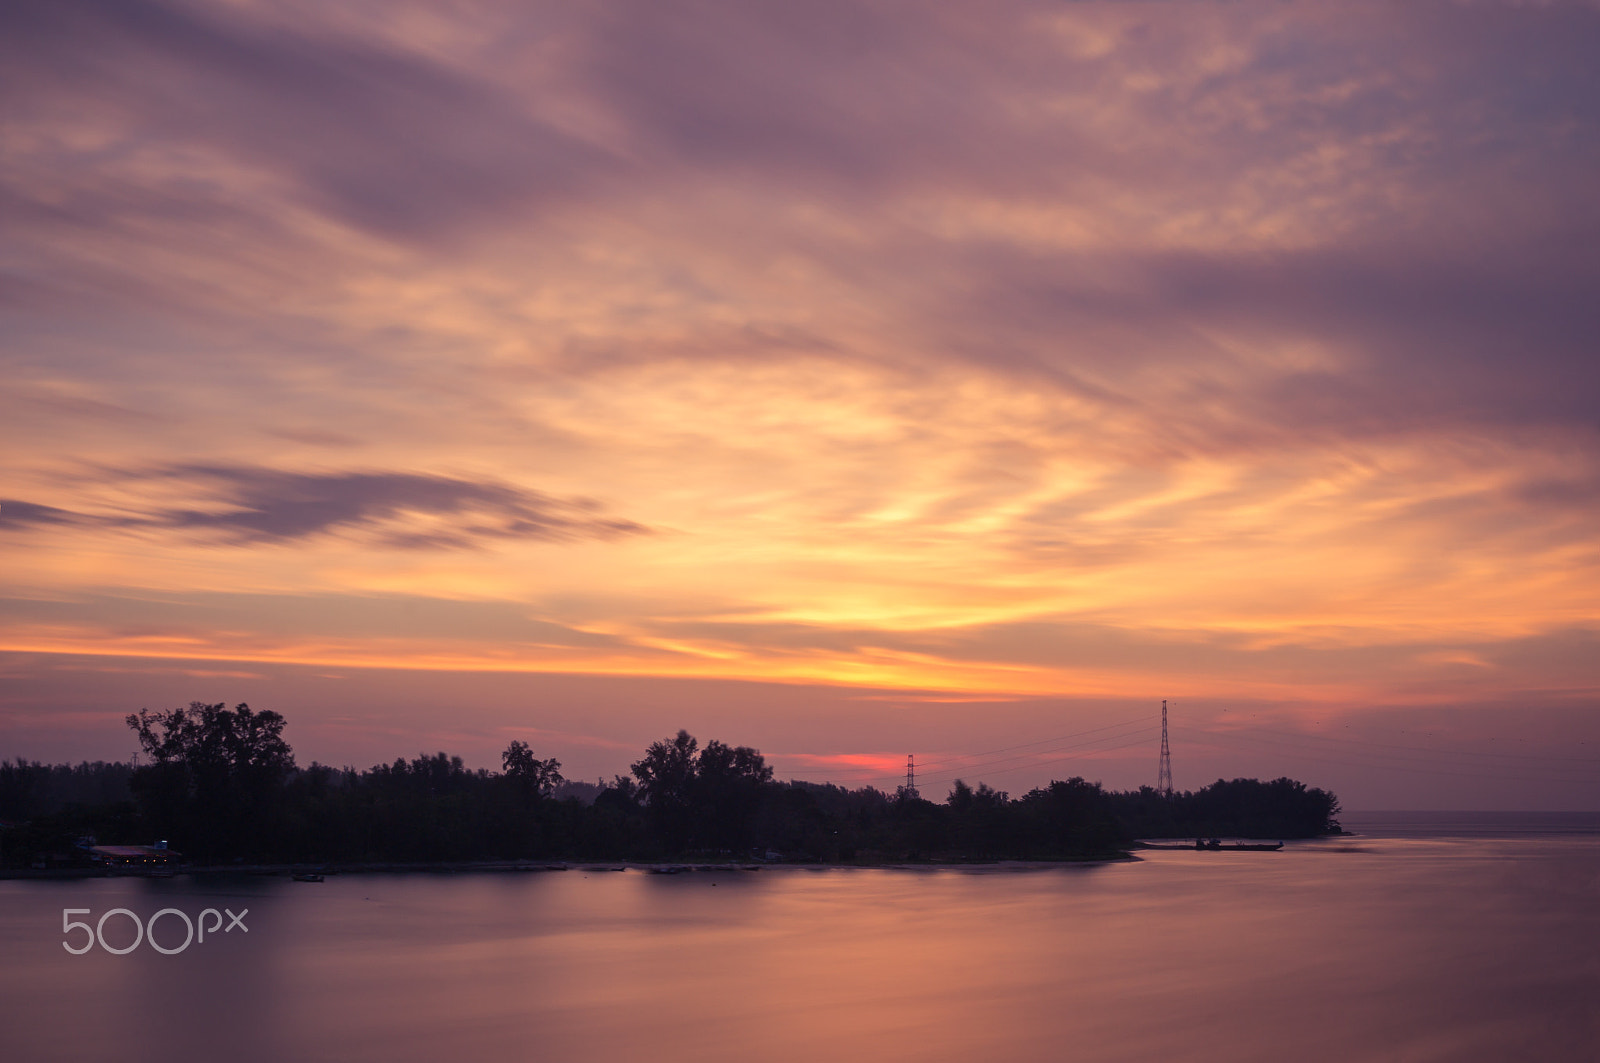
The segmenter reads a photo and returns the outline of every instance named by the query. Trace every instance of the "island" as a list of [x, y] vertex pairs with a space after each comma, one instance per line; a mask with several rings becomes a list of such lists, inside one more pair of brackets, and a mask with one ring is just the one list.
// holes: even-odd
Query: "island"
[[703, 745], [685, 730], [650, 745], [627, 773], [604, 784], [569, 783], [554, 758], [539, 758], [524, 741], [510, 742], [499, 770], [471, 769], [444, 752], [358, 769], [296, 764], [277, 712], [194, 702], [184, 708], [128, 716], [146, 763], [45, 764], [20, 759], [0, 763], [0, 869], [9, 874], [171, 873], [175, 869], [274, 867], [314, 875], [312, 869], [476, 865], [527, 869], [567, 861], [760, 864], [773, 862], [854, 865], [1127, 859], [1144, 838], [1301, 839], [1340, 832], [1335, 795], [1294, 780], [1221, 779], [1196, 791], [1111, 791], [1080, 777], [1057, 780], [1019, 796], [956, 779], [942, 803], [928, 800], [910, 786], [891, 791], [776, 779], [759, 750], [712, 740]]

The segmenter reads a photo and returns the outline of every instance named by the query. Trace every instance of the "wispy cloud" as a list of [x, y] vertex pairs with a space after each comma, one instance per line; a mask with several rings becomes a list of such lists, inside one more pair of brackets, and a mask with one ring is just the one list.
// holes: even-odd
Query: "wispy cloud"
[[[460, 225], [490, 223], [511, 210], [581, 194], [613, 161], [591, 145], [541, 121], [521, 100], [468, 71], [453, 69], [413, 50], [384, 47], [365, 34], [327, 34], [314, 22], [274, 22], [247, 8], [140, 0], [83, 3], [72, 7], [26, 1], [8, 7], [5, 54], [11, 85], [28, 89], [21, 97], [35, 119], [71, 110], [118, 122], [120, 148], [136, 151], [154, 141], [192, 145], [287, 179], [310, 205], [355, 226], [398, 239], [423, 238]], [[114, 218], [98, 208], [161, 212], [176, 222], [212, 219], [234, 207], [216, 194], [225, 191], [203, 181], [196, 187], [168, 184], [161, 197], [138, 200], [139, 188], [118, 203], [71, 198], [47, 207], [59, 222], [102, 225]]]
[[[0, 86], [9, 119], [0, 190], [11, 251], [0, 266], [0, 428], [9, 588], [25, 601], [77, 600], [79, 610], [16, 620], [7, 646], [310, 662], [749, 678], [914, 690], [927, 713], [961, 712], [962, 697], [1130, 695], [1152, 681], [1227, 696], [1402, 702], [1458, 698], [1464, 689], [1600, 691], [1585, 658], [1600, 588], [1600, 359], [1600, 199], [1600, 14], [1585, 5], [994, 4], [485, 2], [445, 14], [433, 3], [21, 2], [0, 10]], [[333, 633], [308, 602], [386, 600], [393, 594], [443, 622], [397, 633], [364, 610]], [[258, 603], [205, 626], [147, 603], [198, 585]], [[485, 604], [465, 640], [449, 634], [461, 602]]]
[[636, 522], [604, 516], [593, 500], [553, 497], [500, 484], [421, 474], [385, 472], [296, 473], [258, 467], [190, 465], [110, 476], [122, 488], [153, 482], [168, 489], [178, 482], [204, 494], [209, 505], [203, 508], [158, 508], [134, 514], [80, 513], [18, 501], [0, 502], [0, 528], [48, 525], [134, 529], [168, 529], [206, 533], [231, 543], [287, 543], [337, 531], [366, 532], [382, 546], [412, 549], [473, 546], [494, 539], [576, 540], [642, 534], [649, 530]]

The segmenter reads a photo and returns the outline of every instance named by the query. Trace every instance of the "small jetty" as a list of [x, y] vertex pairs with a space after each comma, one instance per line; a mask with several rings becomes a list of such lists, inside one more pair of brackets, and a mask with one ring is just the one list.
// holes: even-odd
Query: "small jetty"
[[1254, 843], [1240, 842], [1225, 844], [1218, 838], [1198, 839], [1192, 844], [1161, 844], [1141, 843], [1140, 848], [1148, 850], [1189, 851], [1278, 851], [1283, 849], [1284, 845], [1282, 841], [1274, 843]]

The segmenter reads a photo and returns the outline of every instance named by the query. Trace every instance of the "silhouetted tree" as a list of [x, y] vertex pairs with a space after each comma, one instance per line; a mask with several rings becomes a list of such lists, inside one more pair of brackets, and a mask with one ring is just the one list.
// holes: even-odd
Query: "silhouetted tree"
[[126, 723], [137, 734], [141, 747], [155, 762], [134, 771], [129, 785], [147, 820], [158, 830], [166, 830], [193, 854], [205, 856], [230, 855], [273, 833], [282, 785], [295, 766], [290, 747], [282, 736], [285, 719], [274, 711], [253, 712], [244, 702], [229, 711], [223, 703], [210, 705], [194, 701], [187, 707], [152, 714], [147, 709], [126, 717]]
[[1201, 790], [1164, 795], [1146, 786], [1135, 792], [1106, 795], [1113, 812], [1127, 837], [1154, 838], [1225, 836], [1278, 839], [1311, 837], [1338, 832], [1339, 802], [1334, 794], [1285, 777], [1269, 782], [1253, 779], [1219, 780]]
[[516, 780], [521, 787], [541, 797], [548, 797], [564, 780], [560, 772], [560, 761], [554, 758], [543, 760], [536, 758], [527, 744], [514, 739], [502, 755], [503, 772], [507, 777]]
[[1107, 796], [1098, 782], [1090, 783], [1078, 776], [1064, 781], [1052, 781], [1048, 787], [1034, 789], [1020, 800], [1021, 812], [1032, 852], [1041, 856], [1081, 856], [1110, 851], [1125, 838], [1111, 813]]
[[1013, 851], [1016, 839], [1015, 820], [1007, 794], [980, 783], [976, 791], [957, 778], [947, 799], [952, 821], [950, 844], [964, 855], [974, 857], [987, 857]]
[[18, 759], [14, 761], [0, 761], [0, 820], [21, 820], [58, 812], [74, 805], [86, 807], [111, 805], [130, 800], [129, 781], [133, 768], [127, 763], [99, 761], [52, 765]]
[[696, 840], [701, 847], [730, 851], [747, 849], [753, 841], [752, 824], [773, 774], [759, 751], [749, 747], [732, 747], [712, 739], [699, 754], [694, 777], [689, 785], [691, 810], [697, 827]]
[[[0, 763], [0, 820], [6, 820], [3, 857], [8, 865], [37, 858], [58, 862], [86, 859], [73, 843], [87, 833], [109, 843], [169, 837], [177, 849], [204, 862], [240, 855], [259, 859], [417, 861], [567, 857], [656, 859], [688, 851], [758, 852], [773, 848], [789, 860], [926, 860], [1096, 858], [1108, 856], [1136, 837], [1184, 836], [1305, 837], [1337, 830], [1338, 799], [1294, 780], [1222, 779], [1198, 791], [1167, 795], [1150, 789], [1114, 794], [1078, 777], [1052, 782], [1017, 799], [983, 784], [955, 782], [945, 802], [936, 804], [909, 792], [778, 781], [758, 750], [713, 740], [702, 746], [687, 730], [650, 745], [629, 772], [600, 788], [591, 803], [558, 799], [551, 792], [562, 782], [558, 760], [537, 758], [525, 742], [512, 741], [501, 757], [502, 773], [467, 768], [460, 758], [440, 751], [369, 768], [295, 767], [279, 714], [195, 702], [186, 708], [127, 717], [151, 763], [145, 766]], [[138, 807], [118, 798], [131, 790]]]
[[690, 812], [690, 784], [696, 773], [695, 755], [699, 744], [686, 730], [680, 730], [674, 738], [653, 743], [640, 761], [631, 765], [630, 771], [638, 781], [638, 798], [645, 807], [651, 825], [669, 851], [678, 851], [687, 847], [691, 831]]
[[670, 852], [693, 848], [736, 850], [748, 847], [752, 840], [751, 826], [773, 774], [758, 751], [749, 747], [731, 747], [714, 739], [701, 751], [697, 740], [682, 729], [674, 738], [653, 743], [641, 760], [630, 767], [638, 783], [637, 795], [665, 849]]

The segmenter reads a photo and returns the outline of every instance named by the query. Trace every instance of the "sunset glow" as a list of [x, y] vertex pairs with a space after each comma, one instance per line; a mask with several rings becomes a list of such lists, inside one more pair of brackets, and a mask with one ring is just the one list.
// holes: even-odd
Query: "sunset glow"
[[[897, 757], [873, 713], [895, 712], [894, 738], [954, 757], [1153, 710], [1163, 696], [1193, 705], [1194, 743], [1231, 733], [1222, 710], [1245, 705], [1291, 729], [1436, 720], [1459, 748], [1591, 757], [1545, 804], [1600, 800], [1600, 199], [1600, 17], [1587, 5], [720, 5], [306, 4], [18, 4], [4, 17], [6, 238], [4, 332], [0, 754], [122, 756], [121, 714], [191, 698], [248, 700], [286, 713], [303, 757], [382, 759], [461, 736], [488, 749], [507, 727], [647, 740], [693, 722], [621, 702], [608, 676], [726, 682], [724, 739], [762, 743], [783, 772], [875, 764], [891, 786]], [[257, 665], [341, 673], [345, 695], [382, 719], [378, 672], [595, 677], [573, 718], [451, 710], [450, 726], [351, 736], [325, 704], [292, 704]], [[745, 683], [812, 688], [860, 719], [741, 702]], [[88, 704], [59, 668], [126, 667], [121, 698]], [[626, 754], [548, 743], [541, 748], [595, 774], [625, 770]]]

